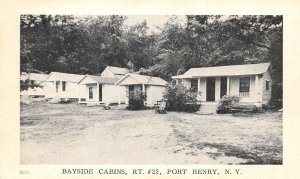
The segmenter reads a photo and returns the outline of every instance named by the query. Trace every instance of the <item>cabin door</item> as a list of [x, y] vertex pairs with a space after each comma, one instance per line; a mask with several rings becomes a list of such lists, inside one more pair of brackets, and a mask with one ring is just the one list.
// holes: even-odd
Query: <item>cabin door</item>
[[221, 89], [220, 98], [221, 98], [225, 95], [227, 94], [227, 77], [221, 77]]
[[99, 84], [99, 101], [102, 101], [102, 84]]
[[215, 77], [209, 77], [207, 78], [206, 91], [206, 101], [215, 101]]
[[129, 92], [134, 91], [134, 85], [129, 85]]

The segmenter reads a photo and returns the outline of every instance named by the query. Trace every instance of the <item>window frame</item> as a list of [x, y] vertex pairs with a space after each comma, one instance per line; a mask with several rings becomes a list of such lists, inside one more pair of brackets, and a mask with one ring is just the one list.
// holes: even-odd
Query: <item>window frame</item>
[[128, 89], [129, 91], [130, 92], [135, 90], [135, 86], [133, 85], [129, 85]]
[[[240, 77], [239, 80], [239, 92], [242, 93], [240, 92], [246, 93], [250, 93], [251, 85], [251, 78], [249, 77]], [[247, 79], [247, 81], [243, 81], [246, 79]], [[249, 78], [249, 83], [248, 81]], [[244, 83], [243, 85], [241, 84]]]
[[[194, 91], [198, 91], [198, 79], [197, 78], [193, 78], [192, 80], [191, 78], [191, 90]], [[193, 85], [193, 83], [194, 83], [194, 84]]]
[[270, 81], [269, 80], [265, 80], [265, 90], [268, 91], [270, 90]]
[[60, 91], [59, 90], [59, 81], [55, 81], [56, 92]]
[[183, 79], [178, 79], [178, 85], [183, 85]]
[[62, 81], [62, 91], [66, 91], [66, 81]]
[[89, 99], [93, 99], [94, 95], [93, 94], [93, 87], [91, 86], [87, 87], [89, 88]]

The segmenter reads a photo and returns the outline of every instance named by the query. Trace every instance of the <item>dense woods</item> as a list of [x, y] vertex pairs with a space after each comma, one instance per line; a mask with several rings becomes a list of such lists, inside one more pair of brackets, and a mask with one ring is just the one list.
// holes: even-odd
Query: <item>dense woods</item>
[[126, 26], [124, 22], [127, 17], [115, 15], [107, 16], [35, 15], [22, 15], [20, 19], [21, 49], [20, 59], [21, 71], [40, 71], [46, 73], [53, 71], [81, 74], [99, 74], [107, 65], [123, 67], [145, 74], [161, 77], [169, 81], [172, 75], [182, 74], [191, 67], [199, 67], [253, 63], [270, 62], [272, 66], [273, 86], [276, 98], [282, 98], [282, 40], [283, 16], [220, 16], [214, 15], [186, 16], [185, 23], [180, 23], [176, 16], [170, 16], [167, 22], [161, 27], [159, 32], [150, 32], [146, 20], [133, 26]]

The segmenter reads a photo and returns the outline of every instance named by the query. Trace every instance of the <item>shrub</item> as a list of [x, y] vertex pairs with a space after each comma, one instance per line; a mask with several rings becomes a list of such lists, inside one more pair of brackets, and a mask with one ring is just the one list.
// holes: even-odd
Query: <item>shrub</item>
[[224, 95], [219, 102], [217, 109], [217, 113], [229, 113], [230, 111], [230, 107], [231, 109], [232, 105], [238, 103], [240, 101], [240, 97], [238, 96], [234, 96]]
[[265, 110], [269, 110], [270, 109], [270, 105], [268, 104], [262, 104], [262, 109]]
[[163, 98], [167, 100], [166, 110], [171, 111], [178, 111], [191, 112], [195, 112], [199, 110], [200, 105], [197, 100], [197, 92], [192, 90], [188, 89], [181, 85], [177, 85], [169, 84], [166, 88], [164, 93]]
[[127, 109], [132, 110], [139, 110], [144, 109], [146, 108], [144, 104], [144, 103], [146, 99], [146, 94], [144, 93], [140, 90], [135, 89], [135, 90], [129, 92], [128, 96], [129, 98], [129, 106], [128, 104]]

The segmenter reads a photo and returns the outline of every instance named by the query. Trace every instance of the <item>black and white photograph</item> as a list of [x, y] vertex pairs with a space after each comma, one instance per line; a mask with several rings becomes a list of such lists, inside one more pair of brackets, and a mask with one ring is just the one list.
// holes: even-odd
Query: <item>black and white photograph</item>
[[138, 165], [142, 164], [177, 165], [195, 164], [206, 165], [283, 165], [283, 157], [283, 15], [123, 15], [84, 15], [42, 14], [21, 14], [20, 19], [20, 164], [33, 165], [43, 164], [78, 165], [114, 165], [125, 164]]

